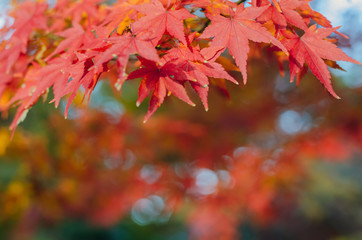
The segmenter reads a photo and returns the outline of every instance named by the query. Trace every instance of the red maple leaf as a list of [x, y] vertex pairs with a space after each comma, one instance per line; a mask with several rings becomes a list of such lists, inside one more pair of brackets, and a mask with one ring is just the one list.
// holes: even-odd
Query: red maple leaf
[[111, 60], [112, 58], [117, 57], [118, 77], [118, 83], [119, 87], [121, 87], [126, 78], [125, 69], [127, 65], [130, 54], [134, 54], [137, 53], [146, 59], [156, 62], [160, 60], [157, 52], [150, 39], [144, 35], [138, 36], [128, 33], [121, 36], [106, 38], [107, 42], [112, 44], [108, 49], [94, 58], [95, 67], [97, 68]]
[[107, 38], [106, 41], [113, 44], [104, 52], [99, 55], [95, 60], [95, 65], [103, 64], [103, 63], [108, 61], [114, 57], [118, 55], [122, 56], [126, 55], [127, 57], [131, 54], [139, 53], [143, 57], [147, 59], [155, 62], [159, 61], [159, 57], [155, 48], [152, 44], [150, 39], [143, 36], [139, 37], [132, 34], [127, 33], [127, 34], [120, 36]]
[[227, 13], [228, 13], [230, 7], [231, 8], [236, 8], [237, 6], [238, 5], [234, 2], [233, 2], [226, 0], [211, 0], [213, 1], [207, 0], [186, 0], [185, 3], [186, 4], [190, 4], [194, 7], [196, 7], [201, 8], [207, 10], [205, 11], [212, 14]]
[[346, 61], [358, 64], [360, 63], [346, 55], [344, 52], [331, 42], [324, 39], [335, 31], [340, 27], [332, 28], [322, 28], [316, 29], [316, 25], [312, 25], [301, 38], [296, 34], [290, 34], [286, 35], [289, 39], [285, 40], [285, 45], [290, 51], [289, 61], [290, 65], [290, 80], [293, 81], [297, 73], [303, 69], [304, 63], [307, 63], [311, 71], [321, 82], [325, 87], [335, 98], [339, 98], [333, 89], [330, 81], [331, 77], [326, 64], [323, 60], [324, 59], [339, 61]]
[[188, 45], [180, 44], [176, 47], [168, 51], [167, 55], [163, 57], [168, 60], [179, 63], [179, 65], [185, 72], [187, 80], [189, 80], [192, 87], [197, 93], [202, 101], [206, 111], [208, 111], [208, 104], [207, 99], [209, 87], [209, 81], [208, 77], [219, 78], [226, 79], [236, 84], [240, 84], [232, 78], [224, 69], [221, 64], [211, 61], [207, 61], [201, 53], [199, 46], [192, 46], [190, 43], [194, 40], [196, 33], [188, 35], [187, 40]]
[[298, 0], [279, 0], [281, 1], [272, 0], [272, 3], [267, 0], [258, 1], [254, 0], [253, 5], [258, 7], [263, 6], [268, 6], [265, 12], [256, 19], [259, 21], [264, 22], [272, 20], [275, 25], [285, 28], [288, 23], [304, 30], [308, 28], [302, 17], [296, 10], [302, 3]]
[[315, 11], [309, 6], [309, 2], [313, 1], [311, 0], [301, 0], [302, 3], [299, 8], [300, 8], [301, 15], [306, 19], [312, 19], [317, 23], [322, 26], [327, 27], [332, 27], [332, 25], [330, 21], [324, 16], [320, 13], [316, 11]]
[[247, 73], [246, 69], [247, 61], [247, 57], [249, 50], [249, 39], [255, 42], [264, 42], [268, 43], [270, 42], [284, 51], [287, 52], [284, 46], [275, 38], [274, 38], [270, 32], [260, 24], [254, 21], [254, 19], [264, 12], [267, 7], [251, 7], [245, 8], [243, 4], [240, 4], [237, 8], [235, 12], [230, 9], [230, 17], [225, 17], [220, 15], [208, 16], [211, 20], [212, 24], [206, 28], [200, 38], [210, 38], [214, 37], [209, 48], [214, 49], [219, 49], [219, 55], [221, 53], [220, 49], [224, 49], [228, 47], [230, 53], [235, 59], [237, 66], [240, 68], [245, 84], [247, 80]]
[[20, 105], [17, 110], [16, 114], [10, 128], [14, 131], [16, 127], [25, 117], [27, 112], [37, 101], [41, 96], [47, 92], [49, 88], [53, 86], [54, 98], [56, 105], [59, 103], [60, 98], [64, 96], [64, 88], [66, 84], [68, 79], [68, 75], [64, 74], [61, 70], [67, 68], [70, 64], [68, 60], [58, 59], [52, 61], [50, 65], [43, 67], [33, 62], [33, 68], [28, 71], [25, 77], [25, 81], [22, 85], [22, 87], [17, 90], [15, 94], [10, 100], [7, 104], [9, 108], [12, 105]]
[[15, 30], [12, 36], [18, 38], [26, 45], [28, 39], [30, 35], [34, 29], [47, 29], [46, 19], [45, 12], [48, 8], [48, 4], [30, 1], [25, 1], [19, 5], [14, 17], [15, 21], [11, 28]]
[[151, 37], [155, 37], [156, 44], [158, 41], [166, 31], [172, 36], [176, 37], [178, 39], [183, 43], [186, 44], [186, 41], [184, 31], [183, 20], [189, 18], [196, 17], [184, 8], [178, 9], [177, 10], [173, 8], [169, 9], [165, 9], [163, 5], [159, 1], [155, 0], [149, 4], [145, 4], [135, 7], [138, 11], [147, 15], [134, 23], [134, 30], [136, 34], [143, 32], [149, 33]]
[[167, 90], [181, 100], [193, 106], [196, 106], [189, 98], [183, 85], [183, 83], [186, 79], [186, 76], [181, 68], [176, 64], [172, 62], [166, 62], [162, 64], [147, 60], [141, 57], [139, 57], [143, 67], [129, 74], [128, 79], [143, 78], [140, 85], [139, 90], [139, 96], [137, 102], [137, 106], [152, 92], [149, 109], [144, 119], [145, 123], [149, 118], [157, 109], [163, 102], [167, 94]]
[[58, 9], [62, 11], [64, 10], [63, 14], [66, 16], [72, 17], [73, 21], [78, 23], [85, 15], [94, 19], [97, 19], [98, 13], [99, 15], [98, 6], [104, 0], [84, 0], [72, 1], [69, 4], [70, 0], [61, 0], [63, 1], [58, 1], [55, 7], [58, 11]]
[[[47, 28], [45, 13], [47, 9], [48, 5], [45, 3], [36, 3], [32, 1], [26, 1], [17, 6], [17, 12], [12, 14], [15, 20], [13, 24], [8, 28], [0, 29], [1, 32], [8, 34], [12, 31], [11, 37], [6, 44], [0, 45], [0, 62], [5, 65], [6, 73], [9, 73], [11, 69], [19, 58], [21, 54], [26, 54], [27, 50], [28, 43], [28, 39], [32, 32], [36, 29], [41, 29], [46, 30]], [[3, 43], [1, 38], [0, 41]]]
[[55, 34], [62, 37], [66, 39], [60, 42], [56, 49], [46, 58], [46, 60], [50, 59], [57, 54], [61, 53], [66, 50], [67, 50], [72, 53], [74, 50], [81, 46], [86, 36], [85, 32], [81, 25], [77, 24], [79, 23], [74, 22], [72, 27], [65, 30]]
[[0, 49], [1, 50], [0, 55], [0, 61], [3, 65], [5, 70], [5, 73], [9, 74], [11, 69], [19, 58], [21, 54], [22, 53], [26, 53], [26, 44], [25, 44], [19, 39], [15, 37], [11, 39], [11, 44], [9, 48]]

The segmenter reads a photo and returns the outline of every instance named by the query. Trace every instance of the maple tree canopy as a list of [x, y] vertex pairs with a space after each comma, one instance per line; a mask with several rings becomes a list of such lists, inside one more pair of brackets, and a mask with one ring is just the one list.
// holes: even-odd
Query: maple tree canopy
[[35, 1], [28, 0], [14, 5], [9, 13], [10, 19], [0, 31], [0, 81], [1, 111], [6, 112], [9, 108], [17, 107], [17, 112], [10, 128], [14, 130], [19, 123], [25, 118], [28, 110], [43, 96], [46, 101], [50, 87], [56, 108], [64, 96], [68, 96], [65, 116], [79, 89], [84, 89], [83, 98], [87, 100], [100, 79], [108, 79], [116, 89], [120, 90], [125, 81], [140, 78], [138, 105], [151, 94], [149, 107], [144, 122], [159, 108], [167, 96], [173, 95], [192, 106], [196, 105], [189, 97], [186, 89], [191, 88], [199, 95], [206, 111], [208, 108], [207, 98], [211, 79], [219, 79], [218, 86], [225, 86], [225, 79], [237, 85], [240, 79], [235, 79], [229, 73], [237, 71], [241, 72], [244, 85], [247, 81], [247, 58], [267, 56], [278, 63], [282, 76], [284, 73], [285, 63], [289, 62], [290, 81], [297, 77], [297, 85], [309, 68], [332, 96], [339, 98], [332, 88], [328, 67], [340, 68], [335, 61], [347, 61], [358, 64], [359, 62], [349, 57], [336, 46], [336, 40], [328, 37], [334, 33], [346, 38], [321, 14], [311, 9], [309, 5], [310, 0], [253, 0], [247, 3], [223, 0], [118, 0], [111, 4], [101, 0], [58, 0], [53, 7], [41, 0]]

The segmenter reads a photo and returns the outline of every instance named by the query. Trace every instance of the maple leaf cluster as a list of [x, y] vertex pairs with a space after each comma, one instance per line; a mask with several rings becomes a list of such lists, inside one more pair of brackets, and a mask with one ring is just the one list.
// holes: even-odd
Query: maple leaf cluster
[[50, 88], [53, 92], [53, 101], [57, 107], [64, 96], [68, 96], [65, 116], [79, 89], [84, 89], [84, 99], [88, 99], [101, 77], [107, 77], [119, 91], [125, 81], [140, 78], [138, 105], [150, 96], [149, 108], [144, 120], [145, 122], [161, 105], [167, 96], [173, 95], [192, 106], [196, 104], [188, 97], [187, 88], [193, 89], [199, 96], [206, 110], [209, 108], [207, 99], [210, 83], [209, 78], [227, 80], [237, 85], [239, 81], [230, 75], [231, 71], [240, 71], [245, 84], [247, 80], [247, 56], [260, 57], [266, 52], [274, 57], [283, 72], [284, 62], [289, 62], [290, 81], [297, 77], [298, 84], [304, 73], [309, 69], [333, 96], [339, 98], [332, 88], [328, 66], [338, 67], [337, 61], [359, 62], [347, 56], [335, 44], [335, 40], [327, 37], [334, 33], [340, 34], [325, 17], [310, 8], [309, 4], [310, 0], [253, 0], [246, 5], [243, 0], [238, 3], [225, 0], [202, 1], [190, 0], [145, 0], [117, 1], [112, 4], [106, 4], [101, 0], [59, 0], [51, 8], [43, 1], [28, 1], [13, 6], [13, 10], [9, 14], [14, 20], [14, 24], [9, 24], [0, 31], [0, 91], [2, 112], [18, 105], [16, 114], [10, 128], [14, 129], [25, 117], [28, 111], [43, 95], [45, 100]]

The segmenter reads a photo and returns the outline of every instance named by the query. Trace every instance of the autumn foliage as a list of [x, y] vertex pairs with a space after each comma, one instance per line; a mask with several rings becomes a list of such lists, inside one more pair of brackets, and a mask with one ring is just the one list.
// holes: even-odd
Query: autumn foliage
[[[1, 77], [0, 94], [5, 95], [2, 106], [3, 111], [14, 106], [19, 106], [11, 127], [13, 129], [24, 119], [29, 109], [52, 89], [54, 102], [56, 107], [64, 96], [69, 96], [64, 116], [81, 86], [84, 90], [84, 99], [88, 99], [101, 77], [107, 76], [118, 91], [125, 81], [141, 77], [137, 106], [148, 96], [152, 95], [145, 121], [160, 107], [166, 96], [173, 95], [190, 105], [195, 106], [185, 90], [190, 86], [199, 95], [206, 110], [208, 109], [209, 78], [223, 79], [238, 85], [238, 81], [229, 75], [228, 71], [241, 71], [243, 82], [247, 83], [247, 57], [261, 57], [266, 54], [279, 63], [281, 74], [284, 74], [284, 62], [289, 62], [290, 81], [297, 77], [298, 84], [308, 68], [334, 97], [339, 98], [332, 88], [328, 66], [339, 68], [335, 61], [340, 60], [359, 63], [346, 55], [335, 45], [335, 41], [327, 37], [334, 33], [340, 34], [325, 17], [309, 8], [309, 0], [283, 0], [279, 1], [255, 0], [246, 5], [223, 0], [211, 1], [158, 1], [120, 1], [107, 5], [101, 0], [81, 1], [61, 0], [51, 7], [43, 1], [26, 1], [16, 5], [10, 14], [15, 22], [1, 30], [2, 40], [0, 47], [0, 71]], [[224, 58], [229, 54], [236, 61], [230, 61]]]
[[[335, 61], [345, 61], [360, 64], [337, 47], [338, 39], [348, 39], [322, 15], [309, 7], [310, 0], [264, 0], [238, 1], [216, 0], [130, 0], [126, 1], [82, 0], [58, 0], [51, 6], [45, 0], [14, 1], [4, 28], [0, 29], [0, 110], [5, 120], [9, 115], [12, 122], [5, 122], [0, 129], [0, 165], [18, 163], [15, 174], [4, 178], [0, 170], [0, 239], [3, 223], [11, 224], [7, 239], [31, 239], [41, 228], [51, 228], [68, 219], [81, 219], [92, 225], [111, 228], [130, 216], [139, 225], [162, 224], [177, 216], [187, 227], [188, 239], [232, 240], [240, 237], [240, 226], [246, 222], [265, 227], [277, 222], [288, 223], [283, 213], [296, 209], [314, 164], [342, 162], [362, 154], [361, 90], [350, 90], [344, 98], [345, 104], [335, 100], [338, 96], [332, 88], [330, 68], [342, 69]], [[284, 113], [292, 113], [302, 124], [290, 132], [282, 129], [281, 118]], [[102, 97], [110, 97], [113, 105], [124, 107], [118, 112], [92, 106], [92, 100], [101, 102]], [[66, 119], [47, 105], [45, 113], [39, 110], [43, 105], [40, 101], [53, 103], [63, 111]], [[323, 95], [317, 80], [322, 84], [331, 97]], [[22, 129], [15, 130], [29, 114]], [[149, 99], [148, 111], [142, 102]], [[295, 90], [289, 80], [301, 87]], [[9, 124], [13, 134], [10, 142]]]

